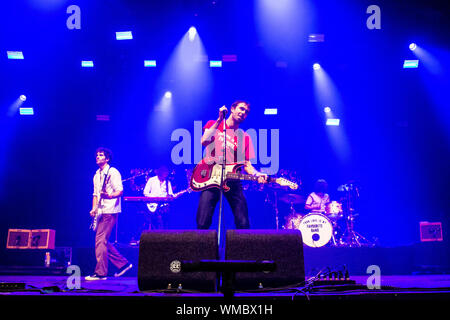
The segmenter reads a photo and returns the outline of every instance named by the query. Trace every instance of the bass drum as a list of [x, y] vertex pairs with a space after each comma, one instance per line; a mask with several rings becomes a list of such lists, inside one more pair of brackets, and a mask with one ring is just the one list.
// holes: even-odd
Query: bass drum
[[320, 247], [324, 246], [329, 243], [332, 237], [333, 233], [333, 228], [332, 224], [329, 219], [325, 216], [319, 213], [311, 213], [303, 217], [300, 224], [299, 228], [302, 234], [303, 241], [307, 246], [312, 247]]

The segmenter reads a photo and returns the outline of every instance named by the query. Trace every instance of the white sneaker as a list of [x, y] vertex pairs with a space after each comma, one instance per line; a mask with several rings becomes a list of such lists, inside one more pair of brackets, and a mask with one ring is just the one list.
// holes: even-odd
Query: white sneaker
[[105, 280], [108, 278], [105, 276], [100, 276], [94, 273], [93, 275], [87, 276], [86, 275], [85, 280], [91, 281], [94, 280]]

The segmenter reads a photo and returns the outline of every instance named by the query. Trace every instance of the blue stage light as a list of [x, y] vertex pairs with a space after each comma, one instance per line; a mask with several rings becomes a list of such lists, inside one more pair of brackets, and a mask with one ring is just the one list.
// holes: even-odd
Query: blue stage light
[[222, 67], [222, 61], [218, 60], [220, 61], [215, 61], [211, 60], [210, 63], [210, 67]]
[[93, 61], [82, 61], [81, 63], [82, 67], [94, 67], [94, 65]]
[[329, 107], [325, 107], [324, 110], [325, 113], [330, 113], [331, 112], [331, 108]]
[[156, 67], [156, 60], [144, 60], [144, 67]]
[[418, 68], [419, 60], [404, 60], [403, 68]]
[[329, 126], [339, 126], [340, 124], [340, 119], [334, 118], [329, 118], [328, 120], [327, 118], [326, 125]]
[[324, 34], [310, 34], [308, 37], [308, 42], [324, 42]]
[[7, 55], [8, 59], [24, 59], [23, 52], [21, 51], [7, 51]]
[[418, 46], [414, 43], [412, 43], [409, 45], [409, 49], [412, 51], [414, 51], [417, 47]]
[[19, 108], [19, 111], [20, 115], [34, 115], [34, 109], [32, 108]]
[[314, 63], [313, 65], [313, 69], [316, 70], [320, 69], [321, 67], [319, 63]]
[[276, 108], [267, 108], [264, 110], [264, 114], [267, 115], [277, 115], [277, 113], [278, 109]]
[[116, 40], [131, 40], [133, 39], [132, 32], [130, 31], [124, 31], [122, 32], [116, 32]]
[[167, 99], [171, 99], [172, 97], [172, 93], [170, 91], [166, 91], [168, 92], [165, 92], [164, 97]]
[[27, 99], [25, 95], [20, 95], [19, 99], [22, 101], [26, 101], [26, 99]]

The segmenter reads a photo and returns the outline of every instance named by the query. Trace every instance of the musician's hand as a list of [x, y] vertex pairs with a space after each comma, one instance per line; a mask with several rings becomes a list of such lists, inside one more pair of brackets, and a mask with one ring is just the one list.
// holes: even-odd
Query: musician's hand
[[101, 192], [101, 198], [106, 199], [112, 199], [112, 196], [109, 194], [105, 192]]
[[96, 209], [92, 209], [90, 212], [90, 216], [93, 217], [96, 215]]
[[219, 109], [219, 116], [218, 120], [219, 122], [223, 120], [224, 118], [224, 110], [226, 114], [228, 111], [228, 110], [225, 105], [223, 106]]
[[266, 183], [268, 180], [268, 176], [266, 174], [262, 174], [258, 176], [258, 183]]

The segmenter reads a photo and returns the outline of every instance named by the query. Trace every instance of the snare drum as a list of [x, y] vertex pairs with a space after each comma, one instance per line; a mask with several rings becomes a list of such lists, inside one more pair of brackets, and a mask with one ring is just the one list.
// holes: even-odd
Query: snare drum
[[330, 219], [336, 220], [342, 218], [343, 216], [342, 204], [336, 201], [332, 201], [327, 204], [325, 211], [327, 215]]
[[333, 227], [331, 222], [325, 215], [317, 213], [312, 213], [303, 217], [301, 221], [299, 230], [301, 231], [302, 235], [303, 242], [310, 247], [321, 247], [326, 245], [331, 240], [333, 233]]

